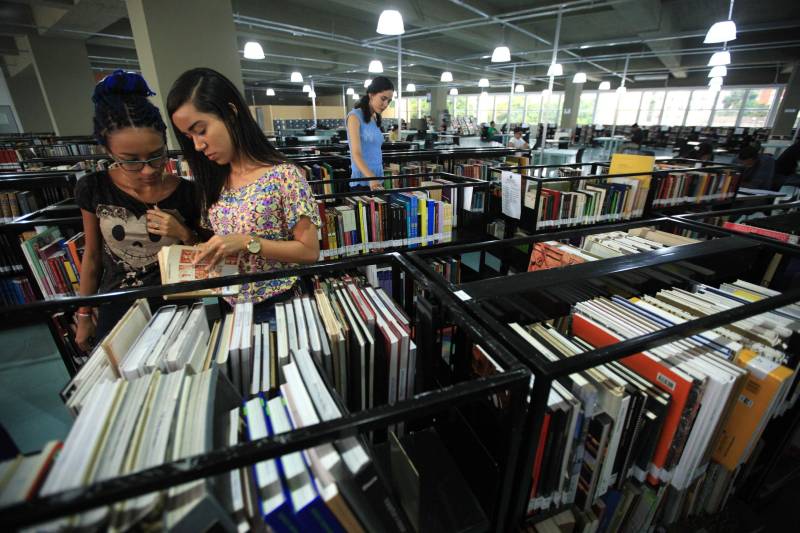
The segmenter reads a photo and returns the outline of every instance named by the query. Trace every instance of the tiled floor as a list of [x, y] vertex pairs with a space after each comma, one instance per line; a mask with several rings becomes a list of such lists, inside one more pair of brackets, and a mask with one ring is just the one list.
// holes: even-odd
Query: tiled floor
[[65, 438], [72, 423], [72, 417], [59, 397], [59, 393], [69, 380], [69, 376], [58, 354], [47, 327], [43, 325], [14, 329], [0, 330], [0, 422], [23, 453], [39, 450], [49, 440]]

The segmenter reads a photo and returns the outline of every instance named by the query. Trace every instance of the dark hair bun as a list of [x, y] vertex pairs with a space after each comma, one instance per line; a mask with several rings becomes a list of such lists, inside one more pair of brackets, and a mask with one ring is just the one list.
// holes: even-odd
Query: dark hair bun
[[107, 76], [95, 86], [92, 99], [96, 104], [105, 101], [112, 95], [121, 96], [129, 95], [134, 96], [148, 97], [156, 94], [151, 90], [142, 76], [136, 73], [119, 70], [115, 70], [111, 75]]

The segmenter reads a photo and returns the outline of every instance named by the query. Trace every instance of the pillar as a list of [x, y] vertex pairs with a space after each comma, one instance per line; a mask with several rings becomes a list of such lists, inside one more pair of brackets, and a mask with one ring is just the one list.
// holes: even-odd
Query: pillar
[[0, 133], [20, 133], [22, 130], [19, 117], [4, 74], [1, 70], [0, 73], [0, 108], [2, 108], [2, 112], [0, 112]]
[[[7, 80], [8, 88], [15, 105], [20, 124], [20, 131], [30, 133], [44, 133], [53, 132], [54, 128], [32, 63], [8, 76]], [[87, 133], [91, 133], [90, 129]]]
[[784, 95], [776, 116], [772, 130], [771, 135], [776, 136], [791, 136], [793, 127], [800, 109], [800, 63], [795, 63], [792, 70], [790, 77], [785, 89]]
[[[169, 118], [166, 113], [166, 99], [172, 84], [184, 71], [197, 67], [206, 67], [216, 70], [231, 80], [243, 94], [244, 90], [232, 8], [229, 0], [127, 0], [127, 8], [142, 74], [156, 95], [152, 100], [161, 110], [165, 120], [169, 125]], [[177, 147], [170, 128], [168, 127], [171, 147]]]
[[561, 119], [560, 128], [574, 130], [576, 126], [583, 84], [577, 84], [567, 80], [565, 88], [564, 100]]
[[58, 136], [81, 135], [91, 135], [93, 130], [92, 125], [93, 107], [91, 96], [95, 85], [84, 40], [44, 37], [36, 35], [28, 35], [20, 38], [30, 52], [35, 73], [54, 132]]

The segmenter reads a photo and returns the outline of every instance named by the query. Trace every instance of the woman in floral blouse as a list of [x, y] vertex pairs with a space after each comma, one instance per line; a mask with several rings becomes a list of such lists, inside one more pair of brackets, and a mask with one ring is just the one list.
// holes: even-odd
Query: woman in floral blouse
[[[198, 68], [187, 71], [178, 78], [168, 95], [167, 107], [177, 137], [197, 183], [202, 211], [208, 215], [204, 221], [215, 233], [214, 237], [199, 246], [201, 251], [195, 261], [208, 258], [213, 266], [227, 255], [240, 254], [240, 272], [247, 273], [289, 268], [300, 263], [314, 263], [319, 255], [317, 229], [320, 225], [319, 215], [309, 187], [301, 170], [287, 161], [268, 141], [253, 118], [241, 94], [227, 78], [212, 69]], [[258, 302], [255, 314], [257, 320], [270, 310], [273, 304], [289, 296], [296, 277], [291, 277], [244, 284], [237, 300]]]

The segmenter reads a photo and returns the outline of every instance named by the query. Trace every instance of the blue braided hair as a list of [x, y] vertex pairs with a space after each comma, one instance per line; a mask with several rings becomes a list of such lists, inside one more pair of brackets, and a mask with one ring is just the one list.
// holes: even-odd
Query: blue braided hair
[[142, 76], [138, 74], [121, 70], [115, 70], [111, 75], [107, 76], [95, 86], [92, 98], [95, 107], [94, 116], [94, 135], [99, 144], [107, 147], [107, 138], [109, 134], [117, 130], [129, 127], [149, 127], [159, 132], [166, 141], [166, 126], [157, 107], [147, 99], [156, 94], [150, 89]]

